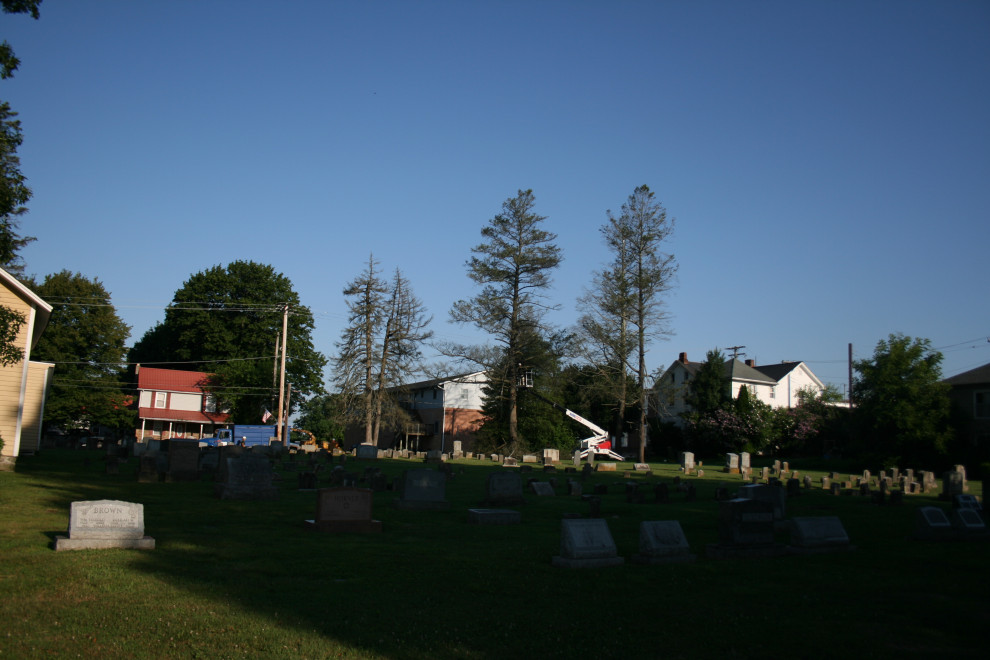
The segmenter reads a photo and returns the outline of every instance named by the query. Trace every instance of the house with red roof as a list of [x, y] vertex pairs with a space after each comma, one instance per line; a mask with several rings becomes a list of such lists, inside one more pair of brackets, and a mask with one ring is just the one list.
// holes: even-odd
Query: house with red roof
[[176, 438], [199, 439], [213, 436], [216, 427], [226, 425], [230, 416], [225, 412], [217, 410], [216, 400], [206, 389], [210, 373], [146, 367], [137, 364], [136, 370], [138, 382], [138, 419], [135, 435], [139, 442]]

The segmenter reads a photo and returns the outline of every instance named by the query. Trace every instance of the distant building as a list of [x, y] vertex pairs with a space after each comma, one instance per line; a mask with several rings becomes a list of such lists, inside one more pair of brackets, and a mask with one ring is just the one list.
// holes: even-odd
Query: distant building
[[965, 427], [957, 429], [960, 439], [979, 454], [990, 453], [990, 363], [943, 380], [951, 386], [949, 395], [954, 407], [959, 415], [958, 419], [965, 422]]
[[14, 339], [14, 345], [23, 352], [23, 358], [13, 364], [0, 366], [0, 437], [4, 441], [0, 461], [0, 466], [13, 464], [17, 457], [35, 452], [40, 448], [45, 398], [50, 388], [55, 365], [30, 360], [31, 352], [38, 342], [50, 319], [52, 307], [5, 270], [0, 269], [0, 305], [18, 313], [25, 319]]
[[[825, 386], [804, 362], [790, 361], [759, 366], [752, 360], [741, 361], [735, 358], [725, 361], [724, 372], [727, 379], [725, 395], [736, 399], [742, 386], [746, 386], [750, 397], [773, 407], [794, 407], [799, 404], [798, 392], [803, 389], [824, 390]], [[671, 364], [657, 382], [655, 389], [658, 397], [661, 421], [671, 422], [679, 426], [683, 424], [683, 415], [692, 409], [687, 401], [691, 383], [703, 363], [689, 361], [686, 353], [681, 352], [676, 361]]]
[[154, 368], [137, 365], [138, 391], [138, 417], [135, 435], [139, 443], [149, 439], [159, 440], [175, 438], [199, 439], [213, 436], [215, 428], [226, 424], [229, 417], [227, 413], [216, 409], [215, 398], [204, 389], [210, 374], [201, 372]]
[[[483, 388], [488, 380], [486, 372], [481, 371], [452, 377], [422, 381], [388, 389], [410, 420], [399, 428], [381, 428], [377, 447], [384, 449], [393, 448], [419, 451], [438, 450], [449, 452], [454, 448], [454, 442], [459, 442], [463, 452], [474, 451], [476, 433], [483, 421]], [[365, 442], [364, 427], [355, 424], [348, 427], [345, 436], [345, 446], [350, 447]]]

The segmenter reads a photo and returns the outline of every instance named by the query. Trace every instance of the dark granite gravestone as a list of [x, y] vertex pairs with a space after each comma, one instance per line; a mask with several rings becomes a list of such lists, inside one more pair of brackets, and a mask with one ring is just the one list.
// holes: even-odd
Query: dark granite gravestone
[[363, 488], [325, 488], [317, 491], [316, 519], [306, 521], [306, 526], [317, 531], [327, 532], [379, 533], [382, 529], [381, 521], [372, 520], [372, 490]]
[[200, 480], [199, 465], [199, 445], [197, 440], [186, 440], [172, 439], [169, 444], [168, 457], [168, 470], [166, 480], [171, 481], [196, 481]]
[[158, 452], [145, 451], [139, 458], [137, 476], [137, 481], [141, 483], [153, 483], [160, 481], [160, 475], [158, 467]]
[[620, 565], [624, 563], [624, 559], [618, 556], [616, 546], [604, 519], [562, 519], [560, 555], [552, 557], [552, 564], [557, 567], [574, 568], [593, 568]]
[[142, 504], [113, 500], [97, 500], [71, 502], [68, 536], [56, 536], [54, 549], [58, 551], [82, 549], [106, 549], [110, 548], [155, 549], [155, 539], [144, 534], [144, 513]]
[[405, 472], [400, 485], [399, 498], [393, 501], [394, 506], [401, 509], [434, 510], [448, 509], [451, 505], [445, 498], [446, 476], [440, 472], [428, 469], [413, 469]]
[[538, 496], [554, 496], [555, 492], [552, 486], [547, 482], [534, 481], [530, 485], [532, 492]]
[[682, 529], [678, 521], [645, 521], [640, 524], [639, 553], [632, 558], [634, 562], [639, 563], [651, 564], [695, 561], [696, 556], [690, 553], [690, 548]]
[[271, 500], [278, 499], [278, 489], [274, 486], [272, 468], [268, 458], [263, 455], [245, 454], [237, 457], [230, 457], [225, 460], [226, 467], [224, 480], [216, 485], [216, 494], [222, 499], [247, 500]]
[[796, 517], [791, 520], [791, 546], [788, 551], [801, 554], [827, 552], [844, 551], [852, 549], [850, 545], [848, 536], [838, 517], [832, 516], [822, 517]]
[[738, 492], [740, 498], [749, 499], [755, 499], [767, 502], [771, 504], [774, 518], [776, 520], [783, 520], [786, 515], [786, 493], [784, 489], [776, 485], [748, 484], [741, 487]]
[[944, 539], [952, 537], [953, 528], [951, 522], [946, 514], [942, 509], [937, 507], [928, 506], [917, 509], [914, 538], [930, 540]]
[[778, 556], [787, 552], [784, 547], [774, 542], [774, 508], [771, 502], [760, 499], [750, 499], [739, 498], [719, 503], [719, 542], [706, 547], [706, 554], [712, 558], [737, 558]]
[[362, 460], [376, 460], [378, 457], [378, 449], [375, 445], [367, 444], [361, 444], [356, 447], [355, 457]]

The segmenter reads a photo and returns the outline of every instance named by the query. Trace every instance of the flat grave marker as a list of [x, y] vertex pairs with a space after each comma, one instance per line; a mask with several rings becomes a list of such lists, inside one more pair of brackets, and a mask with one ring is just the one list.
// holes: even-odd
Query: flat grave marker
[[696, 555], [690, 553], [690, 548], [679, 522], [675, 520], [667, 521], [643, 521], [640, 526], [639, 545], [639, 553], [633, 557], [633, 562], [652, 564], [661, 563], [688, 562], [696, 560]]
[[382, 525], [380, 521], [372, 519], [372, 504], [373, 490], [360, 488], [339, 487], [319, 489], [317, 492], [316, 519], [304, 521], [307, 527], [316, 531], [344, 533], [378, 533], [382, 531]]
[[468, 509], [468, 523], [483, 525], [502, 525], [519, 524], [521, 521], [521, 515], [519, 511], [508, 509], [498, 509], [476, 508], [474, 509]]
[[821, 517], [796, 517], [791, 520], [791, 551], [800, 553], [841, 551], [852, 549], [849, 542], [849, 538], [839, 518], [835, 516], [823, 516]]

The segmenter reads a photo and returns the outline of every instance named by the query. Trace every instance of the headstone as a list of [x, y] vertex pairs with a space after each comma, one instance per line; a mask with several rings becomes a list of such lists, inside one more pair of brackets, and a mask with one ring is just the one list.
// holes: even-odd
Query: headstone
[[838, 517], [832, 516], [822, 517], [796, 517], [791, 520], [791, 550], [803, 553], [847, 550], [851, 549], [848, 536]]
[[716, 558], [730, 558], [776, 556], [785, 553], [785, 548], [774, 543], [774, 512], [771, 502], [758, 499], [737, 499], [719, 502], [719, 514], [718, 543], [707, 546], [706, 550], [709, 557]]
[[169, 444], [167, 481], [196, 481], [200, 479], [199, 468], [199, 445], [197, 440], [184, 440], [172, 439]]
[[153, 483], [160, 481], [160, 475], [158, 467], [158, 456], [157, 452], [146, 452], [140, 455], [138, 464], [137, 481], [141, 483]]
[[521, 521], [521, 512], [508, 509], [488, 509], [476, 508], [474, 509], [468, 509], [468, 523], [483, 525], [500, 525], [519, 524]]
[[739, 464], [740, 470], [745, 469], [751, 468], [751, 454], [748, 452], [741, 452], [739, 455]]
[[770, 504], [774, 520], [784, 520], [786, 513], [786, 494], [784, 489], [777, 486], [772, 486], [760, 484], [752, 485], [748, 484], [741, 487], [738, 492], [739, 498], [746, 499], [755, 499]]
[[222, 499], [247, 500], [273, 500], [278, 498], [278, 490], [273, 483], [273, 474], [269, 460], [263, 455], [244, 454], [240, 456], [226, 459], [226, 467], [224, 481], [217, 484], [216, 489], [217, 495]]
[[606, 472], [604, 471], [612, 472], [616, 472], [616, 463], [612, 462], [600, 462], [595, 465], [596, 471], [601, 472]]
[[806, 489], [811, 489], [813, 484], [812, 479], [809, 475], [805, 475], [803, 481], [803, 487]]
[[317, 473], [310, 471], [306, 471], [297, 473], [298, 490], [315, 490], [317, 487]]
[[634, 471], [641, 472], [651, 472], [651, 466], [647, 463], [634, 463]]
[[451, 505], [445, 498], [446, 476], [438, 471], [427, 469], [406, 470], [402, 480], [399, 499], [394, 500], [394, 506], [401, 509], [422, 509], [433, 510], [448, 509]]
[[650, 564], [695, 561], [695, 555], [690, 553], [690, 548], [679, 522], [675, 520], [668, 521], [644, 521], [640, 524], [639, 547], [639, 553], [633, 557], [633, 562]]
[[953, 528], [952, 524], [945, 512], [941, 508], [930, 506], [925, 507], [921, 507], [917, 510], [915, 526], [915, 538], [931, 540], [949, 538], [952, 536]]
[[580, 497], [583, 493], [583, 488], [581, 483], [572, 479], [568, 479], [567, 483], [568, 487], [568, 494], [571, 496], [576, 496]]
[[959, 495], [963, 495], [964, 478], [964, 474], [954, 470], [945, 472], [943, 476], [943, 488], [942, 497], [951, 500], [953, 496]]
[[769, 476], [769, 468], [764, 466], [761, 470], [761, 480], [766, 481], [768, 480]]
[[961, 509], [953, 509], [951, 513], [951, 521], [954, 528], [964, 534], [984, 534], [988, 531], [986, 525], [978, 510], [967, 508]]
[[515, 458], [510, 456], [505, 458], [503, 463], [503, 467], [514, 467], [518, 466], [518, 462]]
[[737, 474], [739, 473], [739, 458], [738, 454], [732, 453], [728, 453], [726, 456], [724, 471], [728, 473]]
[[130, 548], [135, 549], [155, 549], [155, 539], [144, 534], [144, 515], [143, 504], [112, 500], [96, 500], [71, 502], [68, 536], [56, 536], [54, 548], [57, 551], [83, 549]]
[[382, 531], [382, 525], [380, 521], [372, 519], [372, 508], [373, 494], [371, 489], [341, 487], [337, 488], [325, 488], [317, 491], [316, 519], [305, 521], [308, 528], [323, 532], [364, 533], [377, 533]]
[[444, 457], [443, 453], [439, 450], [428, 450], [425, 455], [425, 462], [431, 464], [439, 464], [444, 461]]
[[654, 488], [655, 501], [659, 503], [669, 501], [669, 489], [666, 483], [659, 483]]
[[572, 464], [576, 467], [581, 465], [581, 450], [575, 450], [572, 455]]
[[680, 455], [680, 467], [687, 469], [694, 469], [695, 465], [695, 460], [694, 453], [690, 452], [682, 452]]
[[952, 497], [952, 505], [954, 509], [972, 509], [981, 512], [984, 510], [980, 501], [976, 496], [968, 494], [957, 494]]
[[781, 470], [781, 461], [777, 460], [774, 460], [773, 465], [773, 471], [775, 474], [779, 474]]
[[539, 462], [538, 456], [530, 454], [526, 454], [522, 456], [523, 463], [532, 463], [534, 464]]
[[559, 449], [553, 448], [543, 448], [543, 461], [545, 465], [553, 464], [560, 461], [559, 453]]
[[562, 519], [560, 555], [552, 558], [552, 564], [557, 567], [576, 568], [592, 568], [621, 565], [625, 560], [617, 555], [617, 549], [605, 520], [598, 518], [591, 519]]
[[799, 479], [795, 478], [791, 478], [787, 480], [786, 489], [786, 493], [788, 498], [799, 497], [801, 493], [801, 483]]
[[542, 497], [545, 496], [555, 496], [555, 491], [549, 482], [534, 481], [529, 485], [534, 494]]
[[824, 475], [821, 479], [821, 488], [824, 490], [830, 490], [830, 486], [831, 482], [830, 478]]
[[790, 472], [789, 463], [785, 461], [781, 464], [781, 468], [780, 468], [782, 472]]

